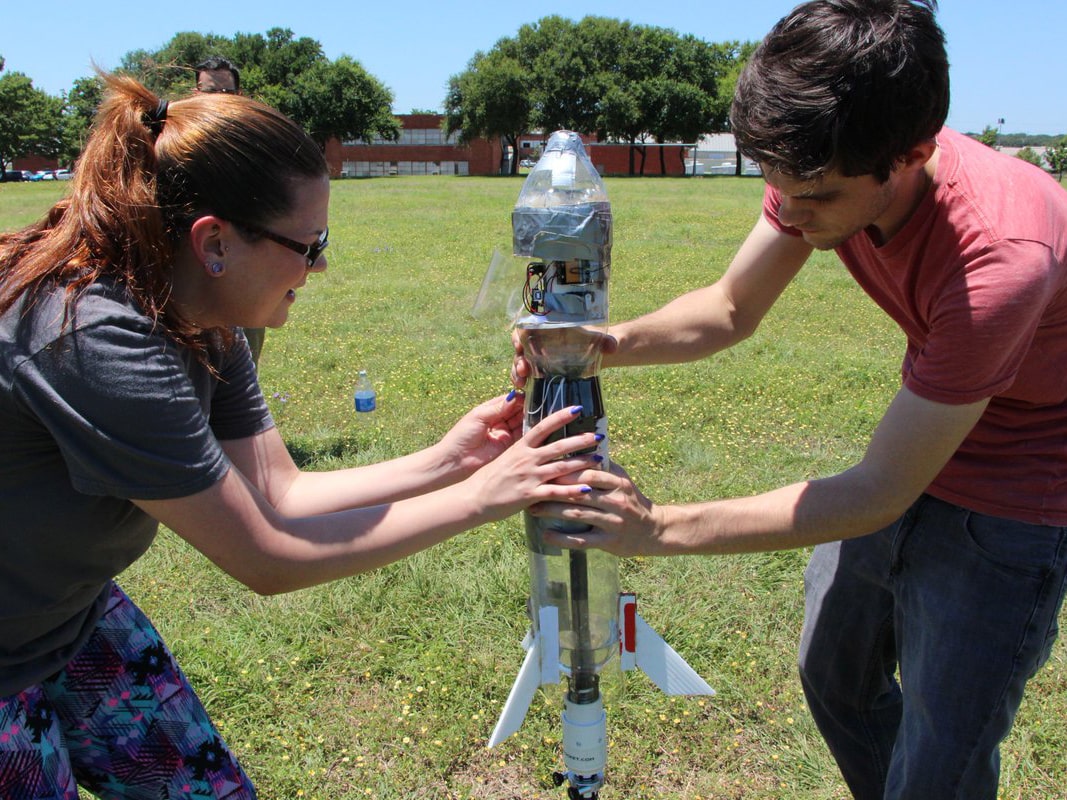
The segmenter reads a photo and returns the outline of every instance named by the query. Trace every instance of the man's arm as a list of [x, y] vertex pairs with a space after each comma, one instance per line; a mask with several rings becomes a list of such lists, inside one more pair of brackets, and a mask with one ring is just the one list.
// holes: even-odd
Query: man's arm
[[812, 253], [812, 247], [799, 238], [776, 231], [761, 215], [722, 277], [712, 285], [686, 293], [657, 310], [633, 320], [612, 326], [609, 333], [618, 341], [615, 351], [604, 355], [603, 366], [623, 366], [662, 363], [674, 363], [697, 360], [732, 346], [752, 334], [766, 314]]
[[565, 507], [551, 502], [532, 509], [535, 513], [585, 522], [599, 529], [588, 534], [550, 535], [551, 543], [568, 547], [596, 547], [621, 555], [721, 554], [797, 548], [871, 533], [896, 520], [936, 477], [984, 412], [989, 399], [965, 405], [949, 405], [926, 400], [905, 389], [900, 390], [876, 429], [863, 459], [850, 469], [831, 477], [801, 482], [755, 496], [672, 506], [656, 506], [641, 494], [623, 472], [584, 474], [578, 477], [596, 490], [582, 499], [587, 508]]

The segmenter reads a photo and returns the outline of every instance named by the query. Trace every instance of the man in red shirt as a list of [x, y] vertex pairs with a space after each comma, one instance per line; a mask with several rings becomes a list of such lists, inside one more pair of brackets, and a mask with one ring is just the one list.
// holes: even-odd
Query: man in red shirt
[[[1050, 654], [1067, 574], [1067, 193], [1041, 170], [944, 128], [949, 102], [948, 65], [934, 0], [814, 0], [798, 7], [771, 30], [740, 77], [730, 119], [741, 152], [761, 163], [766, 185], [763, 213], [720, 281], [616, 327], [605, 344], [605, 367], [703, 359], [750, 336], [814, 250], [835, 250], [858, 282], [907, 334], [902, 386], [875, 430], [862, 460], [840, 474], [790, 485], [756, 496], [665, 506], [653, 504], [620, 472], [583, 475], [594, 489], [583, 508], [546, 506], [539, 513], [591, 523], [591, 534], [556, 534], [552, 542], [566, 547], [599, 547], [621, 555], [722, 554], [817, 545], [806, 573], [806, 615], [800, 653], [801, 677], [811, 710], [856, 798], [994, 800], [997, 791], [1000, 743], [1011, 728], [1026, 683]], [[516, 381], [522, 383], [528, 365], [516, 359]]]

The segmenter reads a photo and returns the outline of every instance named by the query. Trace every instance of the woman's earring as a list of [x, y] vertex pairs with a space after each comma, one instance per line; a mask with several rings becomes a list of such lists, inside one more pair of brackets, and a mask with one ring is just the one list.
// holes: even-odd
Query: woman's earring
[[212, 275], [219, 276], [224, 272], [225, 268], [224, 264], [220, 262], [208, 262], [204, 265]]

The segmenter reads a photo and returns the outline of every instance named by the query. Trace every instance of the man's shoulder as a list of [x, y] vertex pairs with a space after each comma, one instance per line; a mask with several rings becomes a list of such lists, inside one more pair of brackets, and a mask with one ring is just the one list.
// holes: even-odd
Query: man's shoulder
[[998, 185], [1003, 182], [1019, 185], [1032, 185], [1040, 189], [1059, 189], [1054, 179], [1042, 169], [1022, 159], [989, 146], [967, 135], [944, 127], [938, 135], [937, 140], [946, 161], [945, 175], [938, 177], [948, 182], [964, 180], [983, 181], [974, 187], [979, 190], [985, 185]]
[[943, 156], [937, 175], [939, 205], [946, 208], [955, 225], [970, 228], [977, 226], [993, 241], [1007, 239], [1037, 241], [1052, 245], [1059, 251], [1063, 246], [1058, 231], [1067, 226], [1067, 193], [1043, 170], [1023, 160], [996, 150], [968, 136], [945, 128], [937, 137]]

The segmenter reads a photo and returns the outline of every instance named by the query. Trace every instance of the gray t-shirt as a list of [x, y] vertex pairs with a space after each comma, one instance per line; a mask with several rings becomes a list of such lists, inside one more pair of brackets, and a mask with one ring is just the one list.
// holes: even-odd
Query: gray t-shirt
[[86, 640], [100, 614], [112, 578], [143, 554], [157, 533], [157, 523], [128, 500], [190, 496], [215, 484], [231, 467], [218, 442], [254, 435], [273, 426], [247, 346], [240, 339], [225, 353], [212, 354], [217, 378], [187, 350], [164, 336], [119, 287], [101, 280], [79, 299], [72, 321], [64, 325], [63, 290], [42, 294], [29, 308], [20, 302], [0, 317], [0, 697], [15, 693], [60, 669]]

